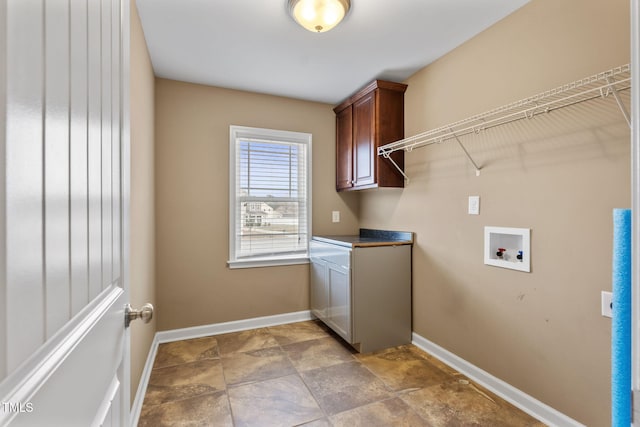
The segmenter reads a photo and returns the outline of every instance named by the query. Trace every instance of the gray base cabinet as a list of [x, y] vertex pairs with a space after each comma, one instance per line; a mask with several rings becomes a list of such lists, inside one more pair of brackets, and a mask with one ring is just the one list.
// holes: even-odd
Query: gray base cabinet
[[351, 248], [312, 240], [310, 247], [310, 300], [311, 312], [357, 350], [364, 353], [411, 342], [411, 245], [395, 245], [356, 247]]

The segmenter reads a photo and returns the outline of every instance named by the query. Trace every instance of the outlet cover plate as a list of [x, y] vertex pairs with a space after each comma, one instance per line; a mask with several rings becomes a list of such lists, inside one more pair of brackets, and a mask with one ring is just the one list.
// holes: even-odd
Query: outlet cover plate
[[612, 316], [612, 292], [602, 291], [601, 292], [601, 314], [603, 317], [607, 317], [611, 318]]
[[478, 196], [469, 196], [468, 201], [468, 214], [471, 215], [479, 215], [480, 201], [480, 197]]

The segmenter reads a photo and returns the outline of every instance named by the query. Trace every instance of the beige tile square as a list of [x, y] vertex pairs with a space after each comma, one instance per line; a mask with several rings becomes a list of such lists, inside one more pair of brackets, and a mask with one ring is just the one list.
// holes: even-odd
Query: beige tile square
[[278, 347], [252, 351], [225, 356], [221, 359], [225, 379], [227, 384], [232, 385], [249, 382], [266, 380], [297, 373], [285, 353], [282, 349]]
[[217, 392], [178, 401], [153, 406], [145, 405], [142, 410], [137, 427], [165, 427], [190, 426], [233, 427], [227, 396], [225, 392]]
[[223, 375], [221, 363], [219, 359], [207, 359], [194, 362], [164, 368], [154, 369], [151, 375], [145, 396], [144, 404], [155, 405], [166, 402], [180, 400], [208, 393], [225, 390], [226, 387]]
[[153, 369], [158, 368], [176, 365], [203, 359], [210, 359], [219, 357], [218, 351], [217, 340], [213, 337], [203, 337], [194, 339], [184, 340], [160, 344], [154, 362]]
[[452, 380], [453, 370], [443, 371], [440, 364], [434, 364], [422, 351], [411, 345], [389, 348], [375, 353], [363, 355], [358, 355], [358, 360], [395, 391], [403, 391], [427, 387]]
[[229, 398], [236, 427], [253, 426], [295, 426], [324, 417], [323, 413], [301, 380], [296, 374], [285, 377], [233, 387], [228, 390]]
[[268, 328], [268, 329], [280, 345], [284, 345], [321, 338], [325, 338], [330, 336], [329, 330], [324, 324], [319, 321], [307, 321], [280, 325]]
[[295, 367], [300, 372], [325, 367], [347, 362], [355, 361], [353, 354], [355, 350], [348, 348], [341, 342], [332, 337], [324, 338], [300, 342], [283, 346], [284, 350]]
[[390, 398], [391, 394], [383, 382], [376, 377], [358, 362], [354, 361], [308, 371], [301, 373], [303, 379], [326, 414], [331, 415], [366, 404]]
[[459, 378], [442, 384], [429, 387], [401, 395], [400, 398], [405, 402], [426, 420], [435, 426], [446, 425], [508, 427], [516, 426], [523, 427], [541, 427], [545, 425], [498, 397], [463, 378]]
[[379, 427], [395, 426], [400, 427], [430, 427], [431, 425], [423, 419], [404, 402], [397, 398], [391, 399], [359, 407], [352, 410], [346, 411], [330, 417], [330, 421], [334, 427], [351, 427], [356, 426]]
[[221, 356], [269, 348], [280, 346], [272, 334], [265, 328], [218, 335], [216, 337], [218, 344], [218, 349]]

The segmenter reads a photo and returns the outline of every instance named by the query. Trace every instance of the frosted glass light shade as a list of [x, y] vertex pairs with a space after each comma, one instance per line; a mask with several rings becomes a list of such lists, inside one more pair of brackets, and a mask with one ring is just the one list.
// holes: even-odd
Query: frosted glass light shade
[[304, 28], [312, 32], [325, 32], [330, 30], [340, 23], [350, 8], [350, 0], [288, 0], [289, 11], [296, 22]]

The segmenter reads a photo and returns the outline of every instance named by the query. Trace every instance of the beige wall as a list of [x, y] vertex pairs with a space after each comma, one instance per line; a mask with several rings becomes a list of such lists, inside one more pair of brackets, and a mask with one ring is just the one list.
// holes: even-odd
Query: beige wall
[[[360, 224], [364, 227], [414, 230], [417, 235], [413, 261], [413, 331], [587, 425], [602, 426], [610, 424], [610, 319], [600, 317], [600, 291], [611, 288], [612, 208], [630, 206], [629, 129], [611, 98], [502, 127], [462, 139], [483, 169], [478, 178], [455, 142], [422, 148], [407, 154], [407, 172], [411, 180], [404, 190], [373, 191], [362, 194]], [[406, 135], [410, 135], [476, 114], [580, 78], [629, 62], [629, 2], [625, 0], [536, 0], [408, 79], [406, 98]], [[532, 273], [525, 273], [483, 265], [483, 226], [527, 227], [532, 229]], [[481, 196], [481, 215], [467, 216], [467, 199], [471, 195]]]
[[[357, 231], [358, 195], [338, 195], [335, 191], [335, 118], [330, 105], [184, 83], [156, 78], [156, 230], [158, 325], [160, 330], [180, 328], [292, 312], [308, 309], [308, 265], [229, 270], [226, 264], [228, 257], [229, 125], [240, 125], [311, 133], [313, 137], [313, 233], [349, 234]], [[331, 210], [341, 210], [341, 223], [331, 224]]]
[[[131, 184], [130, 207], [131, 232], [130, 239], [130, 299], [132, 306], [138, 308], [148, 301], [155, 305], [155, 285], [154, 174], [154, 75], [134, 0], [131, 4], [131, 62], [130, 66], [131, 150]], [[131, 325], [131, 398], [133, 402], [144, 365], [156, 330], [155, 319], [149, 325], [134, 321]]]

